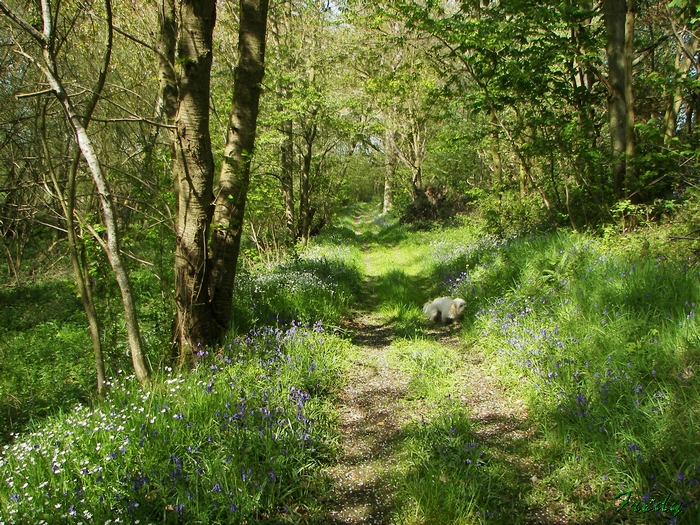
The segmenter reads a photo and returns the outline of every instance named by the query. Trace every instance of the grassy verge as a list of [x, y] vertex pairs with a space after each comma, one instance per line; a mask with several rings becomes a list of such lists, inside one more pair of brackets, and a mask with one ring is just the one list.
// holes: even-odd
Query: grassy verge
[[[258, 270], [239, 279], [235, 324], [248, 333], [206, 357], [194, 373], [182, 376], [166, 370], [150, 391], [143, 392], [131, 378], [118, 374], [107, 402], [88, 405], [89, 348], [85, 333], [79, 336], [79, 308], [69, 289], [57, 288], [54, 308], [31, 310], [52, 288], [38, 288], [36, 299], [6, 296], [17, 308], [3, 311], [3, 411], [17, 398], [24, 404], [11, 417], [38, 417], [33, 433], [22, 433], [1, 451], [0, 523], [81, 522], [202, 523], [303, 522], [324, 514], [314, 501], [320, 465], [333, 455], [335, 444], [333, 394], [341, 387], [351, 348], [329, 330], [358, 302], [392, 325], [399, 337], [389, 350], [394, 363], [410, 376], [408, 403], [420, 404], [425, 416], [403, 429], [396, 480], [403, 505], [394, 517], [403, 524], [529, 523], [541, 508], [550, 519], [571, 523], [695, 523], [699, 520], [700, 456], [697, 423], [700, 418], [700, 327], [696, 313], [700, 295], [698, 271], [648, 235], [609, 239], [568, 232], [504, 240], [485, 234], [476, 226], [417, 233], [383, 220], [358, 233], [354, 219], [338, 227], [297, 258], [271, 270]], [[458, 396], [460, 375], [469, 371], [465, 352], [482, 354], [507, 393], [526, 403], [531, 431], [527, 440], [484, 443], [478, 439], [478, 424]], [[422, 303], [439, 295], [461, 296], [469, 302], [458, 349], [432, 342], [421, 317]], [[354, 214], [372, 214], [365, 207]]]
[[[572, 232], [503, 239], [484, 234], [478, 227], [461, 227], [436, 232], [406, 233], [390, 246], [371, 246], [365, 257], [375, 293], [369, 304], [406, 339], [395, 342], [390, 351], [397, 365], [411, 376], [409, 399], [421, 400], [429, 409], [425, 417], [404, 429], [398, 480], [404, 506], [395, 516], [400, 523], [530, 523], [534, 516], [571, 523], [696, 523], [700, 517], [700, 456], [696, 423], [700, 417], [700, 327], [696, 315], [700, 294], [697, 269], [669, 250], [658, 230], [625, 237], [604, 238]], [[508, 395], [525, 402], [529, 416], [529, 438], [481, 444], [468, 408], [451, 396], [459, 390], [459, 372], [467, 370], [461, 352], [482, 354]], [[460, 350], [451, 350], [430, 341], [419, 318], [422, 301], [438, 295], [462, 296], [468, 303]]]
[[[353, 249], [327, 245], [310, 249], [285, 265], [240, 278], [236, 298], [238, 326], [250, 330], [209, 354], [205, 348], [197, 371], [181, 375], [165, 368], [147, 391], [119, 369], [122, 362], [119, 344], [108, 347], [108, 360], [114, 377], [107, 401], [90, 400], [92, 377], [90, 345], [77, 298], [69, 284], [49, 282], [10, 291], [4, 326], [3, 373], [0, 383], [4, 400], [19, 400], [11, 416], [16, 428], [0, 457], [0, 472], [5, 482], [0, 489], [0, 523], [204, 523], [297, 522], [319, 513], [315, 500], [320, 464], [334, 455], [336, 438], [334, 396], [342, 384], [351, 346], [331, 329], [349, 309], [360, 279]], [[148, 289], [148, 282], [141, 280], [139, 290]]]
[[5, 523], [109, 522], [148, 523], [244, 523], [256, 519], [286, 520], [299, 516], [315, 504], [309, 496], [320, 462], [333, 453], [335, 441], [332, 393], [340, 386], [345, 368], [348, 344], [317, 325], [311, 330], [294, 325], [287, 329], [257, 329], [213, 355], [205, 355], [197, 371], [182, 376], [168, 371], [148, 391], [141, 390], [133, 377], [116, 377], [107, 402], [91, 407], [80, 405], [61, 416], [52, 418], [34, 432], [19, 437], [4, 448], [0, 468], [5, 483], [0, 490], [0, 509]]
[[537, 431], [527, 450], [540, 465], [547, 465], [535, 487], [523, 487], [524, 504], [532, 508], [555, 506], [570, 522], [597, 522], [601, 520], [628, 520], [632, 523], [667, 522], [689, 523], [697, 521], [700, 490], [700, 456], [696, 423], [700, 415], [700, 385], [698, 378], [700, 332], [695, 305], [700, 297], [697, 270], [687, 268], [684, 261], [667, 256], [663, 246], [652, 247], [646, 242], [630, 241], [626, 249], [583, 234], [563, 233], [505, 241], [484, 237], [475, 243], [446, 246], [442, 252], [436, 250], [434, 275], [442, 280], [445, 291], [468, 299], [471, 315], [465, 335], [475, 351], [482, 351], [498, 369], [503, 382], [525, 399]]
[[238, 276], [234, 296], [234, 321], [237, 328], [244, 331], [255, 325], [286, 325], [292, 321], [310, 323], [320, 320], [329, 325], [338, 326], [342, 318], [348, 315], [352, 303], [358, 294], [362, 277], [357, 248], [350, 245], [340, 245], [324, 243], [312, 246], [300, 255], [270, 269], [259, 267]]

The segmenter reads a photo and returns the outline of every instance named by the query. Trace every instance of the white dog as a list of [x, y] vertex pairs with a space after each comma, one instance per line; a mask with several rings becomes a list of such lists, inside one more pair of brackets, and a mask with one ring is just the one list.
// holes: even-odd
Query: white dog
[[452, 299], [448, 297], [442, 297], [426, 303], [422, 309], [426, 317], [432, 322], [436, 322], [440, 319], [444, 325], [461, 318], [466, 307], [466, 301], [460, 298]]

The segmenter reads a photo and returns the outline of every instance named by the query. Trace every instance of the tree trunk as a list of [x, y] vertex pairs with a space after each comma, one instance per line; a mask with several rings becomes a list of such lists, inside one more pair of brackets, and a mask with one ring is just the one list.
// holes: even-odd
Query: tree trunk
[[[49, 0], [41, 0], [42, 22], [43, 32], [40, 32], [20, 17], [0, 0], [0, 9], [36, 41], [42, 49], [43, 65], [37, 58], [31, 58], [36, 66], [40, 68], [44, 75], [50, 88], [63, 108], [73, 130], [81, 152], [86, 161], [96, 187], [107, 235], [106, 241], [101, 242], [120, 290], [124, 311], [125, 321], [132, 360], [136, 376], [143, 385], [150, 378], [150, 368], [144, 356], [138, 322], [129, 278], [122, 261], [115, 212], [110, 189], [91, 140], [82, 119], [77, 113], [58, 73], [57, 61], [54, 52], [56, 35], [54, 29], [54, 14], [50, 10]], [[107, 0], [105, 4], [108, 21], [108, 29], [111, 34], [111, 3]]]
[[158, 11], [158, 24], [159, 30], [157, 38], [158, 64], [159, 91], [158, 114], [163, 116], [168, 125], [174, 122], [178, 107], [178, 88], [177, 75], [175, 69], [175, 55], [177, 42], [178, 24], [175, 0], [159, 0]]
[[[664, 135], [665, 142], [670, 141], [676, 134], [677, 119], [683, 100], [683, 93], [681, 83], [676, 83], [668, 95], [668, 105], [663, 119]], [[675, 62], [677, 75], [678, 75], [677, 82], [687, 78], [693, 62], [693, 55], [698, 52], [699, 40], [695, 35], [691, 34], [684, 46], [678, 45], [678, 48]]]
[[212, 36], [216, 18], [215, 0], [182, 0], [180, 6], [181, 28], [178, 41], [178, 107], [174, 145], [173, 172], [178, 199], [175, 257], [175, 282], [176, 318], [174, 342], [178, 344], [183, 357], [190, 357], [198, 345], [207, 345], [220, 330], [212, 316], [208, 282], [208, 237], [212, 214], [214, 166], [209, 129], [210, 74], [212, 61]]
[[[491, 150], [493, 177], [492, 184], [500, 201], [502, 194], [504, 188], [503, 181], [503, 174], [502, 161], [499, 144], [499, 126], [498, 119], [493, 109], [491, 112], [491, 122], [493, 129], [491, 134], [492, 138]], [[521, 163], [521, 174], [524, 168]]]
[[623, 198], [626, 167], [625, 154], [627, 150], [627, 129], [628, 125], [627, 114], [626, 93], [627, 67], [625, 53], [625, 31], [627, 12], [626, 0], [603, 0], [603, 7], [604, 20], [608, 39], [606, 49], [609, 70], [608, 79], [608, 109], [611, 144], [612, 174], [613, 191], [616, 198]]
[[224, 330], [230, 328], [233, 300], [233, 289], [243, 228], [245, 207], [250, 178], [250, 169], [257, 128], [257, 120], [264, 69], [268, 0], [240, 0], [239, 51], [238, 62], [234, 75], [233, 101], [215, 209], [210, 266], [211, 270], [210, 291], [213, 307], [213, 314], [218, 330], [208, 341], [212, 342], [220, 340]]
[[79, 244], [74, 217], [75, 211], [75, 188], [77, 169], [80, 158], [80, 151], [76, 150], [71, 164], [66, 187], [62, 188], [59, 183], [54, 168], [51, 155], [45, 133], [45, 106], [42, 115], [41, 139], [48, 173], [66, 222], [66, 230], [69, 256], [77, 286], [88, 322], [96, 368], [96, 382], [98, 397], [103, 398], [106, 392], [105, 385], [105, 370], [99, 324], [87, 273], [84, 259], [79, 252]]
[[411, 134], [411, 157], [413, 169], [412, 178], [413, 192], [414, 200], [423, 189], [422, 172], [422, 166], [425, 159], [425, 136], [422, 127], [419, 123], [416, 123]]
[[384, 135], [385, 172], [383, 199], [383, 213], [387, 213], [391, 210], [393, 205], [392, 182], [395, 176], [397, 159], [395, 141], [395, 131], [387, 128]]
[[299, 236], [304, 247], [308, 244], [312, 213], [310, 207], [310, 183], [313, 146], [316, 137], [317, 129], [316, 125], [312, 123], [311, 128], [306, 135], [305, 138], [307, 148], [303, 155], [303, 162], [300, 177], [300, 192], [299, 215]]
[[181, 28], [178, 46], [179, 84], [179, 100], [173, 173], [179, 193], [176, 256], [176, 293], [177, 313], [174, 341], [178, 346], [181, 361], [193, 361], [198, 345], [209, 346], [219, 342], [231, 323], [233, 290], [243, 225], [263, 73], [268, 1], [264, 0], [240, 0], [239, 55], [234, 75], [233, 101], [219, 182], [215, 201], [213, 189], [214, 168], [209, 131], [209, 104], [212, 55], [212, 37], [215, 21], [215, 1], [182, 0], [180, 11]]
[[282, 125], [280, 129], [284, 136], [281, 148], [281, 180], [284, 204], [286, 228], [290, 237], [290, 244], [294, 243], [296, 239], [295, 206], [294, 197], [294, 182], [293, 178], [294, 170], [293, 127], [293, 122], [287, 119]]
[[638, 194], [636, 170], [633, 163], [635, 148], [635, 139], [634, 132], [635, 118], [633, 84], [634, 40], [635, 17], [636, 7], [636, 0], [627, 0], [627, 9], [625, 21], [625, 42], [624, 46], [625, 58], [625, 97], [626, 119], [625, 154], [625, 177], [624, 188], [626, 195], [630, 197], [633, 201], [638, 200]]

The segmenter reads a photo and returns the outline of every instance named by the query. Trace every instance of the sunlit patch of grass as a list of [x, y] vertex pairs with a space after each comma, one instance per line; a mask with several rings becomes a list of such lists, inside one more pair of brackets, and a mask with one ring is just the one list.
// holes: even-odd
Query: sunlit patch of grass
[[[530, 410], [530, 418], [539, 425], [538, 462], [555, 466], [530, 497], [537, 503], [556, 493], [583, 520], [615, 511], [614, 495], [629, 489], [639, 499], [668, 494], [692, 507], [677, 516], [681, 524], [696, 513], [696, 501], [700, 495], [700, 460], [695, 423], [700, 417], [700, 383], [698, 379], [700, 328], [695, 311], [700, 295], [697, 273], [659, 251], [642, 256], [628, 250], [613, 254], [590, 235], [559, 233], [504, 241], [482, 239], [474, 245], [444, 251], [458, 257], [439, 259], [445, 287], [466, 298], [474, 318], [469, 336], [512, 384], [519, 381]], [[627, 509], [624, 516], [635, 517]]]
[[446, 399], [429, 419], [413, 423], [404, 430], [402, 451], [410, 465], [400, 489], [409, 505], [399, 511], [397, 522], [409, 524], [440, 523], [458, 524], [489, 523], [495, 518], [504, 518], [510, 511], [492, 487], [492, 477], [500, 478], [497, 467], [492, 465], [490, 454], [479, 442], [469, 418], [461, 404]]
[[231, 343], [214, 355], [200, 349], [200, 365], [194, 372], [182, 375], [167, 371], [148, 391], [143, 391], [133, 376], [113, 378], [109, 399], [93, 408], [80, 405], [3, 448], [0, 463], [0, 472], [5, 483], [0, 488], [0, 515], [7, 524], [75, 522], [182, 523], [242, 523], [265, 519], [291, 519], [296, 513], [314, 505], [311, 493], [322, 460], [334, 455], [336, 418], [331, 397], [342, 384], [342, 373], [347, 369], [346, 342], [325, 331], [318, 323], [312, 330], [295, 325], [286, 330], [261, 329]]
[[461, 357], [457, 349], [431, 341], [417, 339], [401, 339], [394, 342], [389, 349], [389, 354], [392, 359], [397, 362], [399, 368], [410, 377], [408, 385], [409, 397], [437, 401], [441, 400], [452, 392], [456, 380], [454, 374], [459, 366]]
[[422, 337], [425, 333], [424, 320], [422, 313], [414, 304], [410, 304], [394, 302], [394, 303], [382, 305], [379, 312], [379, 318], [392, 325], [395, 337], [408, 338]]

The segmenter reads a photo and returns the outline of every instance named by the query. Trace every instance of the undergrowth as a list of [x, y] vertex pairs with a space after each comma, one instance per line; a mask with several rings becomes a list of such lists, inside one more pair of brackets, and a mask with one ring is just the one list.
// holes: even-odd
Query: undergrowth
[[[528, 451], [542, 465], [549, 465], [535, 490], [528, 491], [527, 504], [532, 507], [547, 507], [557, 500], [576, 523], [623, 519], [646, 524], [651, 517], [665, 523], [689, 523], [697, 519], [700, 471], [696, 421], [700, 418], [700, 327], [696, 314], [700, 293], [698, 270], [682, 258], [669, 255], [665, 245], [650, 245], [646, 237], [613, 243], [585, 234], [562, 232], [507, 240], [486, 236], [473, 243], [434, 242], [434, 275], [441, 281], [446, 294], [463, 296], [469, 303], [464, 336], [474, 352], [481, 352], [499, 369], [503, 384], [511, 385], [527, 403], [530, 420], [539, 429]], [[668, 496], [666, 507], [652, 506]], [[621, 509], [626, 497], [631, 502]]]
[[[361, 233], [342, 223], [307, 251], [275, 267], [242, 274], [237, 285], [234, 325], [244, 334], [218, 349], [203, 349], [198, 369], [184, 376], [165, 368], [149, 390], [142, 390], [129, 375], [115, 372], [124, 363], [119, 344], [111, 349], [110, 367], [115, 377], [107, 401], [90, 401], [91, 364], [79, 306], [69, 286], [37, 288], [39, 296], [52, 294], [61, 307], [31, 309], [39, 300], [22, 300], [22, 290], [4, 294], [10, 308], [3, 310], [2, 412], [12, 416], [14, 436], [1, 455], [0, 519], [1, 523], [81, 522], [200, 523], [305, 522], [324, 515], [315, 498], [324, 490], [320, 467], [334, 457], [337, 437], [334, 395], [342, 385], [351, 347], [332, 330], [359, 304], [393, 327], [398, 338], [387, 351], [402, 372], [409, 375], [407, 403], [420, 403], [425, 412], [400, 432], [396, 521], [407, 524], [527, 523], [540, 512], [567, 523], [693, 523], [699, 518], [700, 456], [696, 423], [700, 418], [700, 327], [696, 313], [700, 294], [697, 267], [663, 243], [663, 235], [597, 236], [567, 231], [507, 238], [488, 235], [477, 224], [415, 233], [384, 218]], [[459, 396], [459, 378], [470, 372], [464, 353], [482, 355], [508, 395], [526, 404], [528, 440], [500, 442], [508, 451], [479, 440], [479, 426]], [[432, 342], [420, 309], [425, 301], [444, 294], [468, 300], [458, 348]], [[118, 338], [119, 327], [105, 333]], [[22, 431], [32, 416], [31, 432]], [[354, 214], [372, 214], [358, 207]]]
[[20, 435], [3, 449], [0, 470], [5, 483], [0, 490], [0, 523], [246, 523], [256, 519], [291, 519], [315, 504], [309, 494], [322, 461], [332, 457], [336, 445], [333, 394], [342, 383], [342, 375], [347, 366], [347, 343], [317, 325], [310, 329], [294, 324], [288, 329], [260, 329], [232, 342], [212, 355], [201, 349], [201, 362], [193, 373], [179, 374], [167, 369], [149, 390], [142, 390], [132, 375], [113, 378], [108, 401], [92, 407], [81, 405], [63, 415], [50, 419], [31, 433]]

